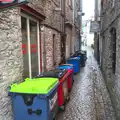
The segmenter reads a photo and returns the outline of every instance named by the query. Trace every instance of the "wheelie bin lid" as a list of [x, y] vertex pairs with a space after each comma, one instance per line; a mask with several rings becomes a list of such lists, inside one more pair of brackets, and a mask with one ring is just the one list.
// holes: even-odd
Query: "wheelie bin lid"
[[62, 64], [58, 66], [72, 66], [73, 68], [73, 65], [71, 64]]
[[56, 70], [45, 72], [44, 72], [37, 76], [37, 78], [42, 78], [46, 77], [53, 78], [59, 78], [59, 79], [63, 77], [67, 72], [67, 70], [65, 69], [60, 70], [62, 69], [56, 69]]
[[68, 58], [68, 62], [70, 60], [80, 60], [80, 57], [73, 57], [69, 59]]
[[56, 68], [57, 69], [73, 69], [73, 66], [61, 65]]
[[34, 94], [48, 94], [58, 83], [59, 82], [58, 79], [54, 78], [35, 78], [33, 79], [27, 78], [25, 81], [19, 84], [14, 84], [10, 86], [10, 88], [9, 92], [14, 93], [19, 93]]
[[87, 54], [83, 51], [82, 51], [75, 53], [75, 55], [83, 55]]

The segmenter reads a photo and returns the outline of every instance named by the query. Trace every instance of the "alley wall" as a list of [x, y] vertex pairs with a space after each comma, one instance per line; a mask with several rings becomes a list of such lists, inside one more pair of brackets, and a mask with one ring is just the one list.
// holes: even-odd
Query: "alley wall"
[[[102, 8], [101, 28], [101, 37], [100, 41], [102, 45], [101, 49], [101, 68], [103, 73], [104, 79], [105, 77], [106, 84], [111, 96], [112, 102], [114, 106], [116, 113], [117, 120], [119, 120], [120, 118], [120, 8], [120, 2], [117, 0], [113, 3], [109, 1], [105, 3], [105, 1], [102, 1]], [[115, 73], [113, 73], [113, 42], [116, 41], [116, 49], [115, 47], [116, 55], [116, 60]], [[116, 32], [116, 39], [113, 39], [111, 33], [112, 28], [115, 28]]]

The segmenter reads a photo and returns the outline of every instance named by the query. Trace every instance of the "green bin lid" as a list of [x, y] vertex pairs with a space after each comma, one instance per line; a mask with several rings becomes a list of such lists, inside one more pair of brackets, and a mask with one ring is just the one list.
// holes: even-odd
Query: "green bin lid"
[[11, 85], [11, 87], [10, 92], [15, 93], [20, 93], [35, 94], [46, 94], [50, 92], [50, 90], [52, 90], [55, 86], [56, 85], [57, 85], [59, 81], [58, 80], [57, 78], [37, 78], [33, 79], [27, 78], [25, 81], [19, 84], [15, 84]]

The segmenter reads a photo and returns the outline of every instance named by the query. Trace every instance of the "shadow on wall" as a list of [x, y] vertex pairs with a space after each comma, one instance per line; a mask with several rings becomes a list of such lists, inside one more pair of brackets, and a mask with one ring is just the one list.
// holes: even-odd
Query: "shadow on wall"
[[79, 49], [79, 41], [80, 40], [76, 39], [75, 44], [75, 51], [78, 51]]

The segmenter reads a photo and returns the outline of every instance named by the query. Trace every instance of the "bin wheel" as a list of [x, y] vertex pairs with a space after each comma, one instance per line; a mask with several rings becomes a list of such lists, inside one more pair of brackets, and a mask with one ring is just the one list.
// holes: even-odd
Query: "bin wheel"
[[53, 118], [53, 120], [58, 120], [55, 118], [57, 117]]
[[53, 118], [53, 120], [57, 120], [57, 118], [56, 113]]
[[69, 101], [70, 100], [70, 96], [67, 96], [66, 100]]
[[74, 83], [74, 78], [72, 84], [73, 86]]
[[60, 106], [60, 110], [63, 111], [65, 111], [65, 105], [61, 105], [63, 106]]

